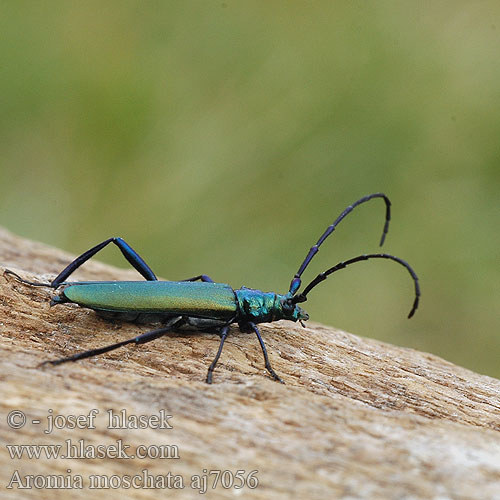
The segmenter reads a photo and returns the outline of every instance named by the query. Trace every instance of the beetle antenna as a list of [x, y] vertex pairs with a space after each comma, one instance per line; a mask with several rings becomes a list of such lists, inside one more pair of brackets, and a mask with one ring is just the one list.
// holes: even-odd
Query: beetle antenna
[[363, 197], [345, 209], [338, 217], [325, 231], [314, 246], [312, 247], [296, 273], [292, 279], [290, 286], [289, 292], [292, 296], [297, 292], [301, 285], [301, 276], [309, 264], [321, 245], [326, 239], [335, 229], [338, 224], [356, 207], [374, 198], [383, 198], [386, 206], [386, 210], [385, 221], [382, 234], [380, 241], [380, 246], [382, 246], [385, 240], [388, 230], [391, 215], [390, 211], [391, 203], [387, 196], [382, 193], [375, 193]]
[[296, 295], [290, 299], [291, 303], [298, 303], [306, 301], [308, 293], [316, 286], [327, 278], [327, 277], [335, 272], [345, 268], [351, 264], [358, 262], [376, 258], [379, 258], [392, 260], [398, 263], [407, 269], [413, 279], [415, 288], [415, 298], [411, 309], [408, 318], [411, 318], [414, 314], [418, 307], [420, 295], [420, 288], [418, 278], [415, 272], [407, 262], [397, 257], [387, 254], [382, 253], [380, 254], [366, 254], [358, 256], [342, 262], [321, 273], [307, 285], [303, 292]]

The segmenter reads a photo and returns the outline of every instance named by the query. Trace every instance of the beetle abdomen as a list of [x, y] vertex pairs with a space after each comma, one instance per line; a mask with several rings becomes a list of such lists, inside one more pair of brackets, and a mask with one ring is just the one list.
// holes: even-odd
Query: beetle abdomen
[[64, 298], [71, 302], [96, 310], [110, 311], [178, 314], [196, 317], [219, 319], [229, 319], [235, 316], [236, 310], [236, 301], [234, 291], [230, 286], [225, 284], [201, 282], [137, 281], [125, 282], [95, 282], [69, 285], [63, 291]]

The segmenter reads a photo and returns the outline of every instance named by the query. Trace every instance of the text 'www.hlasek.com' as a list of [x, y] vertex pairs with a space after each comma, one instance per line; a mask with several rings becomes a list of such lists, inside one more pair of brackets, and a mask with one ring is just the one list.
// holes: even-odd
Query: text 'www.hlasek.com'
[[[128, 413], [125, 409], [118, 411], [111, 410], [101, 411], [95, 408], [84, 414], [57, 414], [50, 408], [42, 419], [30, 418], [25, 411], [13, 410], [6, 417], [7, 424], [14, 432], [26, 426], [42, 429], [40, 443], [31, 438], [29, 443], [9, 443], [5, 444], [8, 455], [13, 462], [13, 469], [5, 488], [10, 489], [177, 489], [191, 488], [202, 494], [217, 488], [240, 490], [245, 488], [254, 489], [258, 486], [258, 470], [204, 468], [194, 474], [177, 474], [170, 470], [170, 465], [181, 460], [181, 452], [177, 444], [129, 444], [119, 437], [105, 444], [96, 442], [92, 433], [90, 439], [80, 438], [66, 438], [57, 443], [45, 441], [65, 431], [89, 431], [102, 438], [110, 439], [110, 435], [119, 436], [120, 431], [127, 431], [131, 436], [134, 431], [151, 429], [168, 432], [173, 430], [173, 416], [162, 410], [150, 415], [136, 415]], [[134, 473], [118, 474], [106, 474], [98, 464], [96, 473], [80, 474], [68, 467], [49, 467], [50, 473], [26, 473], [26, 464], [59, 460], [89, 460], [96, 466], [96, 460], [143, 460], [149, 464], [169, 464], [168, 471], [162, 467], [161, 473], [152, 473], [147, 466], [134, 468]]]

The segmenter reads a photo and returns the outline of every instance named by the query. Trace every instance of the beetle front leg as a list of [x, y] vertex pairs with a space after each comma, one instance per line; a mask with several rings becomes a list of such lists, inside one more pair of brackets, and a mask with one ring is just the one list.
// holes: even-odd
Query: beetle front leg
[[227, 337], [229, 330], [229, 324], [221, 328], [220, 334], [221, 338], [219, 347], [217, 353], [208, 370], [206, 379], [206, 383], [211, 384], [212, 382], [212, 374], [222, 352], [224, 343]]
[[256, 334], [260, 344], [264, 357], [265, 363], [265, 367], [273, 378], [274, 380], [278, 381], [284, 385], [284, 382], [276, 373], [273, 369], [270, 363], [265, 345], [256, 324], [252, 322], [247, 323], [250, 327]]

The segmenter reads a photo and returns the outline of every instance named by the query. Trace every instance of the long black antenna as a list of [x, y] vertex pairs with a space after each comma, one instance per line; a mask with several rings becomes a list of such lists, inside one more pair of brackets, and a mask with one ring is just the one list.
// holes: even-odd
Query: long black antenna
[[335, 229], [338, 224], [357, 206], [374, 198], [383, 198], [386, 205], [386, 213], [384, 226], [380, 242], [380, 246], [382, 246], [389, 228], [391, 202], [385, 194], [381, 193], [376, 193], [365, 196], [346, 208], [339, 216], [325, 231], [314, 246], [310, 250], [297, 272], [292, 279], [289, 291], [292, 295], [295, 294], [300, 287], [302, 274], [309, 264], [321, 245], [326, 239]]
[[306, 301], [308, 293], [316, 286], [323, 281], [330, 275], [337, 271], [345, 268], [349, 265], [357, 262], [364, 261], [375, 258], [379, 258], [393, 260], [406, 268], [410, 274], [414, 282], [415, 288], [415, 297], [412, 308], [408, 316], [408, 319], [412, 317], [418, 307], [420, 294], [420, 288], [418, 278], [415, 272], [407, 262], [397, 257], [384, 253], [379, 254], [364, 254], [339, 263], [324, 272], [318, 274], [316, 278], [307, 285], [303, 292], [298, 294], [290, 299], [290, 303], [298, 303]]

